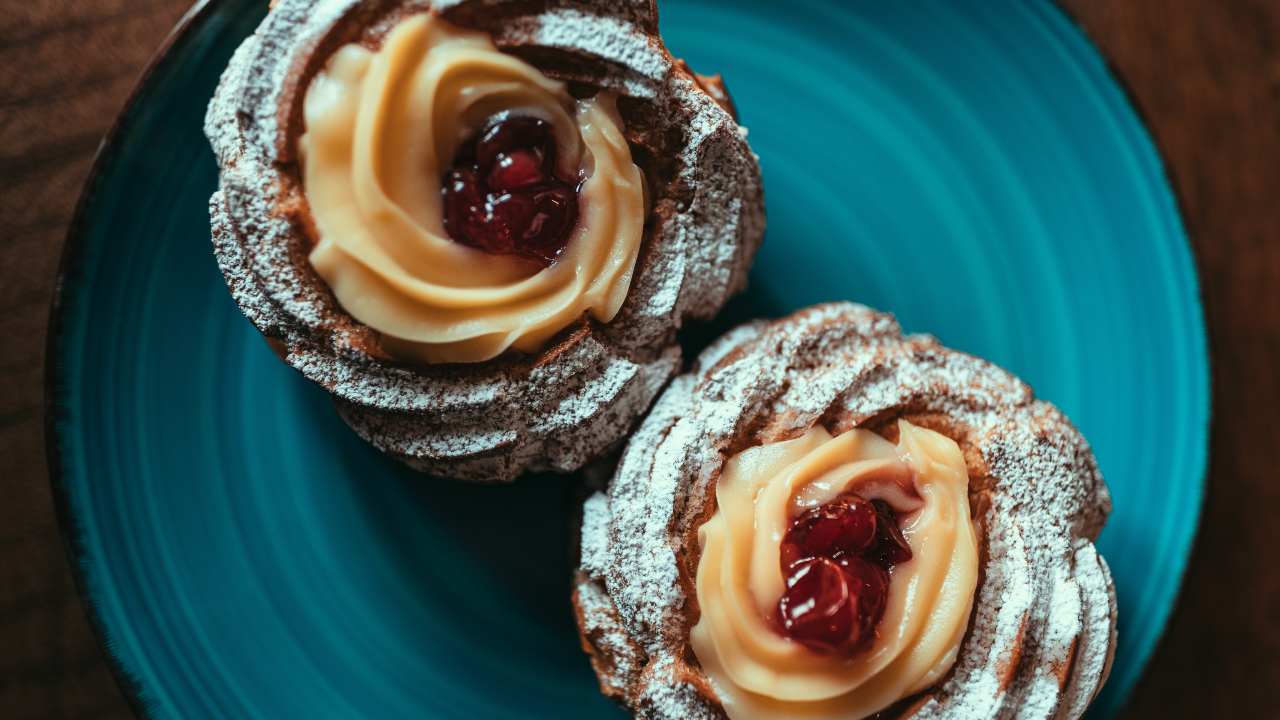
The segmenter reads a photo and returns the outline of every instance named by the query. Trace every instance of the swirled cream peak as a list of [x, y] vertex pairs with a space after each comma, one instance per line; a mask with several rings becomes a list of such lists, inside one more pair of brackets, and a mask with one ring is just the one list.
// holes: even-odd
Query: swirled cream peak
[[[487, 36], [457, 28], [428, 13], [407, 18], [390, 31], [376, 52], [354, 43], [340, 48], [310, 84], [304, 100], [305, 131], [299, 140], [304, 190], [319, 239], [308, 257], [347, 313], [381, 333], [384, 349], [402, 359], [427, 363], [487, 361], [510, 348], [532, 353], [584, 314], [606, 323], [616, 315], [627, 295], [641, 240], [644, 218], [642, 178], [623, 136], [613, 97], [606, 92], [575, 102], [562, 83], [549, 79], [529, 64], [497, 50]], [[579, 220], [562, 255], [547, 268], [512, 256], [491, 255], [452, 241], [443, 230], [440, 179], [462, 141], [502, 114], [536, 116], [554, 127], [561, 173], [582, 178]]]
[[[701, 550], [695, 585], [701, 615], [691, 632], [691, 645], [730, 719], [825, 718], [854, 720], [866, 717], [938, 681], [953, 666], [968, 623], [978, 576], [977, 538], [970, 516], [966, 465], [955, 441], [901, 420], [897, 445], [867, 430], [855, 429], [834, 437], [819, 426], [798, 438], [748, 449], [729, 459], [716, 486], [717, 511], [699, 530]], [[786, 584], [780, 566], [780, 544], [792, 518], [847, 491], [885, 500], [901, 512], [904, 533], [914, 558], [893, 568], [887, 606], [872, 647], [848, 658], [816, 653], [776, 632], [770, 620]]]

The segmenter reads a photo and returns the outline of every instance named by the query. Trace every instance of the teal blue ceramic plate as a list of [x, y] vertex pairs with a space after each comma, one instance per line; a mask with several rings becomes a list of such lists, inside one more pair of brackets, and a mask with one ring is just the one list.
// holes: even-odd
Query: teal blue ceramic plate
[[[335, 416], [326, 395], [280, 363], [230, 300], [210, 253], [206, 207], [216, 170], [200, 128], [205, 105], [231, 52], [259, 21], [263, 0], [226, 0], [194, 11], [147, 76], [102, 152], [72, 230], [53, 322], [49, 393], [53, 479], [85, 593], [114, 665], [140, 708], [159, 717], [616, 717], [579, 650], [567, 603], [572, 488], [567, 480], [541, 477], [498, 488], [423, 481], [362, 444]], [[662, 26], [672, 48], [699, 69], [724, 73], [764, 166], [770, 227], [747, 293], [718, 325], [833, 299], [852, 299], [893, 311], [906, 327], [1006, 365], [1063, 408], [1089, 437], [1114, 494], [1115, 511], [1100, 544], [1116, 576], [1122, 624], [1114, 671], [1093, 717], [1114, 717], [1143, 669], [1175, 600], [1201, 504], [1209, 403], [1206, 345], [1194, 266], [1174, 198], [1151, 140], [1104, 61], [1070, 18], [1048, 3], [1016, 0], [977, 3], [663, 0]]]

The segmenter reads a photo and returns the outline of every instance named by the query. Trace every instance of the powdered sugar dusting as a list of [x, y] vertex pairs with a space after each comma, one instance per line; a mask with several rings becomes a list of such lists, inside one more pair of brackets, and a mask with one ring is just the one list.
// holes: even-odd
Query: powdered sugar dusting
[[[745, 284], [748, 268], [764, 232], [763, 200], [758, 165], [735, 121], [666, 50], [657, 33], [652, 4], [644, 0], [535, 4], [514, 0], [408, 1], [278, 0], [259, 28], [236, 52], [210, 105], [204, 126], [220, 166], [220, 188], [210, 201], [214, 250], [229, 288], [248, 319], [277, 344], [287, 362], [334, 395], [341, 415], [365, 440], [423, 471], [464, 479], [504, 482], [530, 469], [574, 470], [620, 440], [680, 365], [675, 334], [686, 318], [708, 318]], [[608, 325], [585, 323], [538, 357], [509, 357], [473, 366], [406, 368], [378, 359], [376, 335], [343, 312], [306, 260], [305, 200], [301, 195], [289, 122], [318, 63], [317, 50], [383, 31], [396, 16], [417, 11], [440, 11], [451, 21], [484, 25], [501, 49], [558, 57], [547, 73], [614, 89], [653, 106], [651, 137], [682, 139], [664, 150], [675, 156], [680, 183], [655, 189], [654, 214], [626, 302]]]
[[[693, 373], [675, 379], [629, 444], [607, 493], [597, 494], [586, 503], [578, 595], [591, 591], [598, 611], [602, 594], [610, 600], [604, 612], [578, 611], [593, 635], [583, 635], [603, 684], [642, 717], [679, 718], [721, 712], [708, 680], [690, 658], [690, 560], [696, 565], [695, 529], [705, 516], [724, 459], [745, 446], [794, 436], [820, 422], [837, 431], [902, 415], [951, 436], [966, 449], [975, 508], [983, 527], [984, 565], [971, 625], [952, 673], [911, 703], [912, 718], [1079, 718], [1107, 676], [1114, 647], [1115, 601], [1110, 575], [1092, 545], [1110, 509], [1110, 499], [1087, 444], [1061, 413], [1008, 373], [980, 359], [946, 349], [928, 336], [903, 336], [891, 316], [843, 302], [814, 307], [774, 323], [756, 323], [734, 330], [703, 353]], [[633, 660], [614, 668], [605, 656], [624, 646]], [[636, 655], [644, 657], [644, 669], [636, 669]]]
[[656, 89], [671, 71], [671, 59], [669, 55], [654, 52], [651, 40], [647, 33], [625, 20], [572, 8], [550, 9], [532, 23], [531, 32], [532, 42], [537, 45], [584, 52], [629, 69], [641, 78], [650, 81], [647, 85], [633, 79], [628, 88], [630, 94], [643, 96], [656, 94]]

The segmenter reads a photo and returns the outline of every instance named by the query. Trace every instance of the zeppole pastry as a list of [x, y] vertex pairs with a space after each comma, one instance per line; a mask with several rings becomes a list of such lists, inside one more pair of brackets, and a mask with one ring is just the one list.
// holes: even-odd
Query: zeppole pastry
[[485, 481], [509, 480], [527, 470], [571, 471], [596, 457], [624, 436], [681, 363], [675, 333], [687, 319], [708, 319], [742, 286], [765, 227], [759, 167], [720, 79], [696, 75], [667, 51], [657, 33], [656, 10], [648, 0], [607, 0], [603, 2], [278, 0], [256, 32], [236, 52], [209, 108], [205, 127], [218, 159], [221, 185], [211, 200], [214, 251], [235, 300], [286, 362], [331, 393], [344, 420], [367, 441], [413, 467], [439, 475]]
[[644, 718], [817, 719], [900, 718], [1080, 718], [1108, 675], [1115, 643], [1116, 603], [1110, 573], [1093, 544], [1110, 510], [1109, 496], [1088, 445], [1066, 418], [1013, 376], [987, 362], [943, 347], [928, 336], [904, 336], [891, 316], [850, 304], [828, 304], [733, 330], [703, 353], [692, 372], [675, 379], [632, 439], [608, 488], [586, 500], [573, 599], [583, 642], [604, 691]]

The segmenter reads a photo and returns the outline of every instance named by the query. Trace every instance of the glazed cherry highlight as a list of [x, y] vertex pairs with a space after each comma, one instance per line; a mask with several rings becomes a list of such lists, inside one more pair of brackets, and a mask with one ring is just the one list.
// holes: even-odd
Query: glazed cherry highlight
[[778, 604], [777, 620], [784, 634], [816, 652], [849, 655], [869, 647], [887, 605], [890, 568], [911, 559], [911, 550], [898, 526], [896, 512], [883, 500], [867, 500], [853, 493], [846, 493], [821, 506], [810, 509], [793, 520], [781, 544], [781, 564], [787, 587]]
[[453, 166], [442, 177], [443, 222], [446, 233], [455, 241], [492, 254], [516, 255], [549, 265], [564, 249], [577, 219], [580, 184], [556, 176], [556, 145], [551, 126], [546, 121], [531, 117], [509, 117], [493, 123], [463, 144], [456, 153]]
[[793, 565], [787, 579], [787, 588], [778, 604], [779, 619], [788, 636], [818, 652], [839, 652], [860, 633], [854, 632], [862, 622], [859, 609], [859, 599], [853, 591], [854, 584], [833, 560], [821, 556], [802, 560]]
[[782, 545], [782, 561], [784, 568], [803, 558], [821, 556], [832, 557], [841, 552], [859, 553], [870, 547], [877, 537], [877, 512], [870, 502], [854, 494], [845, 494], [821, 506], [810, 509], [793, 520]]

